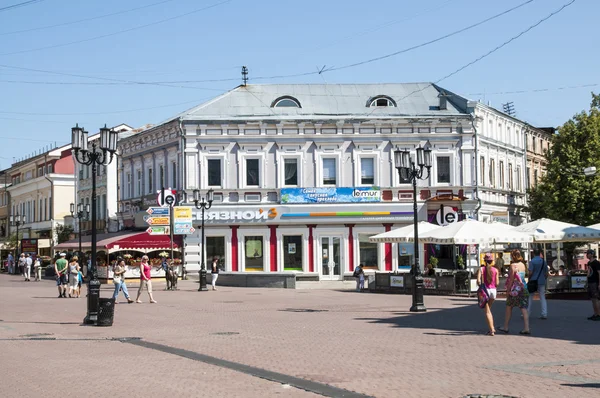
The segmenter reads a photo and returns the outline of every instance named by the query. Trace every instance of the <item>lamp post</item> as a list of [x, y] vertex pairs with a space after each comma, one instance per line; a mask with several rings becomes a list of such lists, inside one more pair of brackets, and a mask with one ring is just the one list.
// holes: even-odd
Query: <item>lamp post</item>
[[106, 127], [106, 125], [100, 129], [100, 141], [99, 146], [95, 139], [91, 145], [91, 149], [88, 149], [88, 132], [76, 125], [72, 130], [72, 146], [74, 157], [78, 163], [92, 167], [91, 173], [92, 177], [91, 218], [92, 223], [91, 250], [91, 271], [91, 276], [88, 289], [87, 314], [84, 320], [84, 324], [96, 324], [98, 319], [100, 288], [101, 283], [98, 279], [97, 266], [97, 255], [96, 251], [97, 247], [96, 218], [97, 207], [96, 188], [96, 183], [97, 165], [107, 164], [111, 163], [116, 150], [118, 133]]
[[77, 204], [77, 211], [75, 214], [75, 204], [71, 202], [70, 206], [70, 210], [72, 217], [78, 219], [78, 232], [79, 238], [78, 255], [80, 258], [80, 262], [83, 259], [82, 254], [81, 232], [82, 226], [82, 220], [88, 220], [90, 211], [90, 205], [88, 204], [84, 206], [82, 203]]
[[199, 271], [199, 287], [198, 291], [204, 291], [208, 290], [206, 283], [205, 253], [205, 234], [204, 229], [205, 219], [204, 215], [205, 211], [211, 208], [214, 197], [214, 191], [211, 189], [208, 191], [206, 197], [200, 197], [200, 191], [196, 189], [193, 192], [193, 197], [195, 206], [197, 209], [201, 209], [201, 243], [202, 247], [201, 252], [201, 267]]
[[419, 264], [418, 220], [417, 215], [417, 179], [426, 179], [430, 176], [431, 162], [431, 149], [426, 149], [420, 146], [416, 150], [416, 160], [411, 157], [409, 151], [405, 150], [398, 150], [394, 152], [395, 166], [399, 173], [400, 179], [409, 180], [413, 183], [413, 212], [414, 234], [414, 262], [412, 270], [413, 278], [412, 305], [410, 309], [411, 312], [423, 312], [427, 310], [424, 304], [424, 292], [423, 279]]
[[25, 224], [25, 215], [21, 215], [18, 213], [15, 215], [10, 215], [10, 222], [12, 226], [16, 226], [16, 233], [17, 245], [16, 250], [17, 248], [16, 254], [14, 260], [15, 263], [13, 267], [13, 274], [17, 274], [17, 265], [18, 259], [20, 255], [20, 248], [19, 231], [19, 227], [24, 224]]

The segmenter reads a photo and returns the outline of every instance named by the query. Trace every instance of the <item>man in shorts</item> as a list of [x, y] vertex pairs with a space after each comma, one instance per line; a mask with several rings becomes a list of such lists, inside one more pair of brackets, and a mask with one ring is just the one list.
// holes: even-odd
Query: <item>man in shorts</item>
[[58, 288], [59, 293], [58, 298], [66, 298], [66, 294], [68, 286], [68, 281], [67, 268], [68, 264], [66, 258], [65, 260], [66, 254], [61, 252], [60, 258], [56, 260], [55, 264], [56, 280], [56, 284]]
[[600, 321], [600, 294], [599, 281], [600, 263], [596, 257], [595, 251], [591, 249], [586, 251], [586, 255], [589, 261], [587, 265], [588, 269], [588, 276], [587, 280], [589, 296], [590, 296], [592, 302], [594, 314], [587, 320]]

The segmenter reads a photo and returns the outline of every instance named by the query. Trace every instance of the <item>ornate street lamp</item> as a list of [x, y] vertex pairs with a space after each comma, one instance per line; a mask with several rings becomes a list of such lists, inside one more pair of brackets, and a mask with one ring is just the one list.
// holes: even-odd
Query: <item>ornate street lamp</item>
[[394, 152], [395, 166], [398, 171], [401, 180], [410, 180], [413, 185], [413, 212], [414, 234], [414, 262], [412, 270], [413, 280], [412, 303], [410, 310], [412, 312], [423, 312], [427, 310], [424, 304], [424, 292], [423, 279], [419, 264], [418, 220], [417, 215], [417, 179], [421, 179], [425, 180], [429, 177], [432, 164], [431, 161], [431, 149], [425, 149], [420, 146], [416, 149], [416, 163], [410, 155], [410, 152], [406, 150], [398, 150]]
[[98, 279], [97, 266], [97, 255], [96, 251], [97, 247], [96, 218], [97, 207], [96, 186], [97, 165], [110, 164], [116, 151], [118, 133], [106, 127], [106, 125], [100, 129], [100, 142], [97, 146], [97, 140], [94, 140], [91, 145], [91, 149], [88, 149], [88, 132], [76, 125], [72, 130], [72, 147], [74, 157], [78, 163], [92, 167], [91, 173], [92, 177], [91, 218], [92, 223], [91, 250], [91, 271], [91, 276], [88, 289], [87, 314], [84, 319], [84, 323], [89, 324], [96, 324], [98, 319], [100, 288], [101, 283]]
[[11, 226], [15, 226], [16, 228], [17, 250], [14, 261], [15, 261], [15, 265], [13, 268], [13, 274], [17, 274], [17, 269], [18, 269], [16, 265], [18, 261], [18, 259], [20, 255], [20, 243], [21, 243], [19, 239], [19, 227], [24, 224], [26, 223], [25, 215], [21, 215], [18, 213], [15, 215], [10, 215], [10, 222]]
[[85, 207], [82, 203], [77, 204], [77, 211], [75, 214], [75, 204], [71, 202], [70, 207], [70, 211], [73, 218], [78, 219], [79, 224], [78, 229], [79, 240], [78, 255], [81, 262], [83, 260], [82, 251], [81, 235], [82, 225], [82, 220], [89, 220], [90, 206], [88, 203]]
[[204, 215], [205, 211], [211, 208], [214, 197], [214, 191], [211, 189], [208, 191], [206, 197], [200, 197], [200, 191], [196, 189], [193, 192], [193, 198], [196, 209], [201, 209], [201, 243], [202, 247], [201, 254], [201, 268], [199, 272], [200, 281], [198, 291], [204, 291], [208, 290], [206, 283], [205, 253], [205, 233], [204, 231], [205, 219]]

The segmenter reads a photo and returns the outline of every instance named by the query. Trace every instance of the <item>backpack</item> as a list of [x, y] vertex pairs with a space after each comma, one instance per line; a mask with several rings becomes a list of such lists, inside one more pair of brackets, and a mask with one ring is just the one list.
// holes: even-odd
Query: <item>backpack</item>
[[360, 274], [361, 269], [360, 267], [356, 267], [354, 271], [352, 276], [356, 278], [358, 278]]

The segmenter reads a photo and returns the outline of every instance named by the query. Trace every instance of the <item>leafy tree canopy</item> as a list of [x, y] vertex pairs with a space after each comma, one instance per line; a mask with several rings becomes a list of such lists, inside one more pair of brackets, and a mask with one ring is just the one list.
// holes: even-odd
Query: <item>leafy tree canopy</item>
[[546, 154], [548, 163], [547, 172], [538, 185], [530, 190], [528, 200], [529, 204], [528, 209], [533, 220], [544, 217], [585, 226], [591, 224], [600, 223], [600, 175], [589, 177], [583, 176], [582, 171], [585, 167], [595, 166], [600, 172], [600, 95], [592, 94], [592, 100], [589, 112], [584, 111], [577, 114], [558, 129], [558, 133], [552, 137], [552, 146]]

